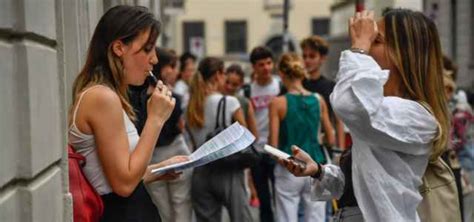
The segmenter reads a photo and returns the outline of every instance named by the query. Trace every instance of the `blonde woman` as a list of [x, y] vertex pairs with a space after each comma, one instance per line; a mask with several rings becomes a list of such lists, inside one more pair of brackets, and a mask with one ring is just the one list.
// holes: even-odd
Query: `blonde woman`
[[396, 9], [385, 14], [383, 18], [375, 22], [373, 12], [360, 12], [350, 19], [349, 26], [352, 45], [351, 49], [342, 52], [336, 86], [331, 97], [331, 102], [336, 113], [349, 128], [354, 142], [351, 155], [352, 161], [348, 168], [331, 165], [322, 165], [316, 163], [300, 149], [294, 147], [293, 154], [308, 164], [305, 170], [288, 161], [281, 161], [294, 175], [315, 177], [313, 194], [320, 198], [335, 197], [340, 198], [342, 194], [355, 197], [356, 203], [345, 205], [339, 213], [336, 221], [420, 221], [416, 208], [422, 199], [418, 189], [429, 160], [436, 160], [445, 149], [448, 137], [449, 120], [446, 98], [443, 88], [442, 57], [437, 29], [434, 23], [421, 13], [403, 9]]
[[[333, 145], [335, 140], [333, 133], [333, 128], [329, 118], [328, 107], [321, 95], [309, 92], [303, 86], [303, 80], [306, 74], [302, 60], [295, 54], [282, 54], [278, 69], [282, 82], [287, 90], [287, 94], [274, 98], [270, 104], [270, 110], [269, 114], [270, 122], [270, 128], [269, 143], [287, 153], [291, 154], [291, 146], [296, 145], [300, 147], [308, 153], [311, 157], [319, 163], [323, 164], [327, 162], [319, 140], [320, 125], [323, 128], [329, 145]], [[311, 187], [310, 180], [296, 177], [281, 166], [277, 165], [274, 170], [275, 180], [275, 196], [277, 221], [298, 221], [298, 207], [301, 200], [304, 204], [304, 221], [325, 221], [325, 202], [321, 201], [311, 201]]]

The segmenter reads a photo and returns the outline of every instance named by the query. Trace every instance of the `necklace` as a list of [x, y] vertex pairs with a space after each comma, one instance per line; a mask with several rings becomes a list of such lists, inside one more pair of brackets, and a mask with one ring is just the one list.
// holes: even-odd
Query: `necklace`
[[300, 88], [293, 88], [295, 89], [290, 89], [289, 88], [288, 93], [293, 94], [297, 94], [302, 96], [307, 94], [306, 93], [304, 89]]
[[305, 96], [310, 95], [306, 93], [304, 89], [297, 87], [299, 88], [289, 89], [288, 92], [290, 94], [297, 95], [298, 97], [299, 103], [305, 111], [306, 110], [310, 107], [304, 99]]

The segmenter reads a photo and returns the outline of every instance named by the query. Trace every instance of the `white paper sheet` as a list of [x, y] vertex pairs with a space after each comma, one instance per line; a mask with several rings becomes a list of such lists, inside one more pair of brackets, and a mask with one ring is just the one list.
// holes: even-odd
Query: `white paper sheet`
[[175, 164], [151, 170], [153, 174], [161, 174], [171, 170], [180, 171], [188, 168], [192, 168], [204, 165], [211, 162], [228, 156], [241, 151], [249, 146], [254, 142], [255, 138], [250, 132], [249, 130], [242, 126], [237, 122], [236, 122], [230, 126], [208, 141], [201, 146], [194, 152], [189, 156], [190, 160], [188, 161]]

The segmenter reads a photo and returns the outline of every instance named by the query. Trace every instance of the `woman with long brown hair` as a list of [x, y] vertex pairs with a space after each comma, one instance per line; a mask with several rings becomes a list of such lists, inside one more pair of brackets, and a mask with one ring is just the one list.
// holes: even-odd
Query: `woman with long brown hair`
[[443, 88], [442, 57], [438, 33], [435, 24], [422, 13], [403, 9], [388, 11], [378, 22], [374, 22], [374, 12], [357, 12], [350, 20], [349, 27], [352, 45], [351, 49], [342, 52], [336, 86], [330, 99], [335, 111], [350, 130], [354, 142], [351, 153], [352, 163], [347, 168], [330, 165], [321, 166], [313, 161], [300, 149], [294, 148], [294, 156], [307, 162], [307, 167], [303, 169], [288, 161], [281, 161], [295, 175], [310, 175], [315, 178], [314, 193], [320, 197], [325, 193], [329, 193], [338, 198], [343, 194], [353, 196], [355, 200], [349, 204], [344, 205], [338, 220], [363, 221], [420, 221], [416, 209], [422, 198], [417, 188], [422, 184], [421, 179], [430, 160], [437, 160], [446, 147], [448, 136], [449, 121], [446, 97]]
[[[185, 160], [185, 157], [178, 157], [167, 160], [152, 166], [148, 166], [158, 137], [162, 127], [173, 109], [175, 102], [171, 95], [171, 91], [160, 82], [156, 88], [150, 87], [151, 94], [147, 109], [148, 116], [140, 138], [133, 123], [135, 119], [135, 114], [127, 98], [128, 85], [142, 85], [154, 66], [158, 61], [155, 51], [155, 43], [160, 30], [160, 24], [145, 7], [117, 6], [110, 9], [101, 17], [92, 37], [88, 51], [85, 65], [75, 80], [73, 86], [73, 103], [70, 110], [69, 121], [68, 141], [78, 153], [86, 157], [86, 164], [82, 169], [86, 177], [94, 188], [101, 196], [104, 203], [104, 214], [101, 221], [160, 221], [159, 216], [143, 186], [143, 181], [148, 182], [163, 178], [150, 174], [151, 168], [157, 167]], [[167, 175], [173, 178], [177, 175]]]
[[[220, 127], [230, 126], [232, 122], [237, 121], [242, 125], [246, 126], [245, 118], [240, 104], [236, 97], [223, 95], [221, 91], [225, 86], [224, 62], [216, 57], [206, 57], [198, 64], [198, 71], [194, 76], [191, 84], [190, 99], [188, 108], [186, 112], [186, 120], [189, 127], [189, 132], [194, 144], [195, 149], [205, 143], [215, 130], [216, 124]], [[191, 197], [194, 211], [198, 222], [214, 222], [221, 221], [222, 207], [226, 207], [231, 221], [251, 221], [250, 209], [247, 199], [245, 184], [244, 169], [222, 168], [217, 165], [216, 162], [205, 165], [194, 169], [192, 180]], [[217, 120], [217, 116], [221, 117]]]

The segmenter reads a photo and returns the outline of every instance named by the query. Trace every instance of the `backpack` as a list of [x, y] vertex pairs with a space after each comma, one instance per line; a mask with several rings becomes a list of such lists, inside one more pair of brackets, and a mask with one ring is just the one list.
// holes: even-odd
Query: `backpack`
[[86, 158], [79, 154], [74, 151], [71, 145], [68, 145], [68, 154], [69, 176], [69, 192], [71, 193], [73, 202], [73, 222], [93, 222], [98, 221], [102, 215], [104, 207], [101, 197], [91, 185], [83, 173], [81, 167], [85, 165]]
[[[245, 97], [250, 99], [251, 97], [251, 84], [244, 84], [242, 87], [243, 94]], [[278, 96], [280, 96], [286, 94], [287, 90], [284, 86], [282, 82], [280, 80], [279, 83], [279, 92]]]

